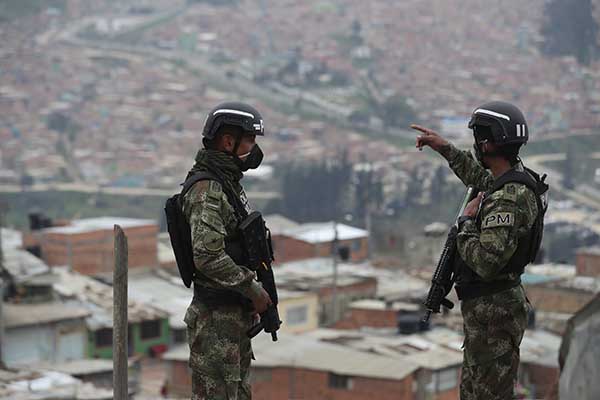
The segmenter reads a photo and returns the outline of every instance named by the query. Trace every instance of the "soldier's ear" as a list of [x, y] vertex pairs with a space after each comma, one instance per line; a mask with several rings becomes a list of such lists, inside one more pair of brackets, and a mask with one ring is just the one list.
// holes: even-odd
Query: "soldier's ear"
[[487, 142], [483, 144], [483, 149], [484, 153], [492, 153], [496, 150], [496, 146], [493, 143]]
[[233, 137], [232, 135], [228, 133], [224, 133], [222, 136], [222, 145], [223, 149], [230, 152], [233, 151], [234, 146], [235, 142]]

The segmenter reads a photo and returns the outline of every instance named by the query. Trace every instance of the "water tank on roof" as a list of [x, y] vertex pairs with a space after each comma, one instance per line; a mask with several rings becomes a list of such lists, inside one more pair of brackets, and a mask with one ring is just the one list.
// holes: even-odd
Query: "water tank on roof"
[[34, 231], [53, 226], [52, 225], [52, 220], [41, 212], [37, 211], [33, 211], [28, 214], [29, 218], [30, 231]]
[[413, 334], [429, 330], [430, 326], [429, 321], [423, 323], [423, 316], [421, 312], [402, 312], [398, 314], [397, 321], [398, 333], [403, 334]]

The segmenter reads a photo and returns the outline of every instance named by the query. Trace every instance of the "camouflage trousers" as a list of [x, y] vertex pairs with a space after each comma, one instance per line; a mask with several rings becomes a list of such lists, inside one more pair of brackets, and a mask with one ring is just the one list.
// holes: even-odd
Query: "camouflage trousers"
[[251, 389], [249, 381], [249, 372], [251, 360], [253, 356], [250, 339], [246, 336], [246, 332], [252, 323], [252, 317], [239, 306], [221, 306], [215, 309], [211, 309], [193, 300], [186, 313], [185, 322], [187, 326], [188, 342], [190, 349], [189, 365], [192, 371], [192, 400], [251, 400]]
[[491, 400], [510, 399], [514, 398], [514, 387], [516, 382], [519, 363], [519, 347], [527, 325], [528, 305], [523, 287], [519, 286], [514, 288], [490, 295], [463, 301], [461, 305], [461, 311], [463, 316], [465, 337], [464, 346], [464, 357], [460, 390], [461, 394], [461, 400], [482, 399]]
[[469, 366], [463, 363], [460, 390], [460, 400], [505, 400], [516, 399], [514, 389], [517, 379], [517, 375], [519, 363], [519, 352], [518, 351], [511, 351], [502, 356], [483, 364]]

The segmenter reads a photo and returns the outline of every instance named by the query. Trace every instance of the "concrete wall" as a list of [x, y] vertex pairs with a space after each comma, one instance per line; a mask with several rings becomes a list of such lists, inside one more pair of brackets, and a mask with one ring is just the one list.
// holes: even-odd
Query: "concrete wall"
[[[161, 327], [161, 335], [156, 338], [144, 340], [141, 337], [141, 327], [140, 323], [130, 323], [129, 326], [128, 339], [129, 343], [130, 353], [148, 355], [151, 347], [156, 346], [168, 346], [170, 339], [170, 329], [168, 319], [163, 319], [160, 321]], [[100, 347], [97, 346], [95, 341], [96, 335], [95, 331], [89, 331], [88, 336], [88, 357], [93, 358], [99, 358], [112, 359], [112, 344]]]
[[[316, 329], [318, 327], [319, 319], [319, 305], [318, 296], [314, 293], [306, 293], [306, 295], [301, 297], [286, 298], [280, 299], [278, 307], [280, 317], [283, 321], [283, 325], [281, 327], [281, 331], [285, 333], [300, 333]], [[301, 308], [306, 306], [306, 321], [303, 323], [295, 323], [289, 318], [290, 314], [290, 310], [293, 313], [295, 309]]]
[[591, 293], [565, 288], [556, 288], [542, 285], [527, 285], [526, 290], [527, 296], [536, 310], [543, 311], [561, 313], [569, 313], [574, 314], [592, 299], [594, 295]]
[[3, 361], [8, 365], [20, 365], [41, 362], [62, 362], [75, 359], [85, 358], [86, 340], [86, 329], [84, 320], [75, 320], [73, 321], [63, 321], [51, 324], [37, 325], [6, 329], [2, 345], [3, 355]]
[[579, 250], [576, 255], [576, 275], [581, 276], [600, 277], [600, 251], [593, 252], [591, 251]]
[[353, 284], [342, 286], [338, 286], [337, 291], [337, 315], [333, 315], [332, 296], [332, 287], [330, 286], [320, 288], [318, 293], [320, 306], [319, 320], [321, 325], [327, 325], [338, 321], [342, 319], [351, 303], [357, 300], [366, 299], [375, 297], [377, 290], [377, 280], [374, 278], [365, 278]]

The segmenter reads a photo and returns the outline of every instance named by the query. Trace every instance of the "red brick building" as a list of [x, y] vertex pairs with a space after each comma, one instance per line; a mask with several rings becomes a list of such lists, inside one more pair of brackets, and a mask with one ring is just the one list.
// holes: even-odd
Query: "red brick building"
[[154, 267], [158, 266], [157, 242], [158, 226], [154, 221], [148, 220], [125, 218], [102, 217], [70, 221], [69, 225], [39, 229], [24, 234], [23, 241], [24, 248], [37, 249], [42, 259], [50, 266], [70, 266], [74, 271], [87, 275], [98, 275], [112, 272], [114, 263], [114, 224], [121, 225], [128, 239], [128, 268], [147, 267]]
[[540, 311], [553, 313], [574, 314], [589, 302], [600, 289], [600, 278], [585, 276], [576, 276], [571, 278], [554, 280], [537, 284], [526, 285], [526, 292], [528, 297], [536, 311]]
[[323, 223], [308, 223], [282, 229], [272, 229], [275, 258], [278, 263], [321, 257], [328, 257], [332, 255], [333, 244], [337, 234], [338, 248], [347, 248], [349, 261], [358, 262], [363, 261], [368, 257], [369, 238], [368, 231], [343, 224], [335, 224], [331, 222]]
[[420, 308], [419, 305], [407, 303], [396, 302], [389, 304], [383, 301], [368, 299], [354, 302], [350, 304], [343, 319], [337, 322], [334, 327], [336, 329], [347, 329], [351, 330], [359, 329], [363, 327], [378, 328], [397, 328], [398, 324], [398, 315], [402, 312], [406, 311], [411, 312], [418, 312]]
[[578, 250], [576, 254], [576, 274], [579, 276], [600, 277], [600, 247], [591, 247], [587, 248], [583, 248]]
[[[346, 264], [340, 264], [337, 280], [336, 301], [335, 311], [333, 304], [333, 262], [331, 258], [318, 258], [292, 262], [286, 264], [275, 269], [277, 284], [279, 288], [295, 291], [309, 291], [317, 294], [320, 306], [319, 315], [319, 325], [330, 325], [343, 317], [349, 305], [354, 301], [376, 297], [378, 281], [375, 277], [362, 276], [354, 272], [349, 272], [347, 268], [342, 270], [344, 266], [350, 266]], [[351, 265], [352, 268], [360, 269], [361, 265]]]
[[[392, 358], [372, 354], [298, 335], [281, 335], [280, 341], [272, 343], [269, 335], [261, 334], [253, 342], [253, 348], [257, 359], [253, 362], [252, 377], [252, 385], [253, 397], [263, 400], [312, 399], [324, 399], [355, 400], [369, 398], [388, 400], [415, 400], [413, 386], [418, 366], [410, 362], [401, 362]], [[190, 374], [187, 364], [189, 353], [188, 346], [184, 345], [167, 352], [163, 357], [168, 366], [167, 373], [170, 395], [189, 397], [191, 390]]]
[[520, 348], [521, 356], [519, 370], [519, 383], [530, 392], [529, 398], [544, 399], [552, 390], [555, 383], [558, 379], [559, 374], [558, 353], [561, 343], [561, 336], [542, 330], [527, 330]]

